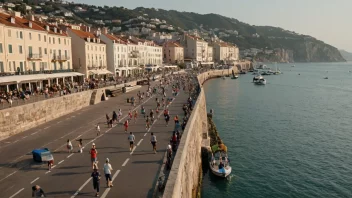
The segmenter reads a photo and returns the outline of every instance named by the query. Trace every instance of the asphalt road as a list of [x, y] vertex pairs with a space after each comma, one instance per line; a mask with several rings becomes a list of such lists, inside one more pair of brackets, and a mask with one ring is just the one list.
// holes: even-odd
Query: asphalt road
[[[99, 170], [102, 175], [100, 197], [151, 197], [163, 159], [167, 145], [171, 137], [174, 126], [172, 119], [176, 115], [182, 115], [182, 106], [187, 100], [187, 93], [180, 93], [169, 106], [170, 116], [170, 126], [166, 126], [161, 110], [160, 119], [156, 119], [149, 132], [145, 128], [145, 120], [140, 114], [140, 104], [133, 107], [126, 102], [127, 97], [136, 96], [138, 90], [112, 98], [97, 105], [91, 106], [51, 121], [4, 140], [0, 142], [0, 187], [1, 197], [31, 197], [31, 187], [36, 184], [41, 186], [48, 197], [94, 197], [93, 185], [90, 177], [92, 170], [89, 151], [93, 142], [98, 150]], [[130, 109], [137, 108], [139, 117], [136, 123], [130, 122], [129, 131], [135, 134], [137, 147], [130, 153], [128, 138], [129, 133], [125, 133], [122, 124], [116, 126], [112, 128], [107, 128], [105, 114], [109, 112], [110, 118], [113, 110], [117, 112], [120, 107], [124, 118]], [[46, 163], [37, 163], [33, 161], [31, 152], [34, 148], [49, 148], [53, 153], [55, 161], [53, 170], [48, 172]], [[106, 189], [105, 177], [102, 169], [106, 158], [109, 158], [113, 169], [112, 173], [114, 187]], [[143, 105], [147, 111], [156, 108], [155, 96], [144, 100]], [[157, 154], [153, 153], [150, 141], [151, 132], [155, 133], [158, 141], [157, 148]], [[66, 149], [66, 139], [71, 140], [74, 145], [73, 154], [69, 154]], [[83, 153], [78, 153], [78, 143], [75, 139], [83, 138]], [[97, 136], [95, 128], [96, 123], [100, 123], [101, 135]], [[168, 96], [171, 96], [171, 90], [168, 90]], [[140, 90], [145, 91], [146, 86]]]

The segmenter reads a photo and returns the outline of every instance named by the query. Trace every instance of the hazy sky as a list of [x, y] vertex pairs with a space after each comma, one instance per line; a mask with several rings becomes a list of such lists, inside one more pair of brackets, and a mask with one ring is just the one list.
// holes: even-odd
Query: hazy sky
[[88, 4], [115, 6], [123, 6], [132, 9], [138, 7], [149, 7], [194, 12], [202, 14], [211, 13], [215, 13], [234, 18], [253, 25], [267, 25], [280, 27], [300, 33], [310, 35], [319, 39], [340, 49], [345, 49], [352, 52], [352, 0], [175, 0], [92, 0], [73, 0], [76, 2], [80, 2]]

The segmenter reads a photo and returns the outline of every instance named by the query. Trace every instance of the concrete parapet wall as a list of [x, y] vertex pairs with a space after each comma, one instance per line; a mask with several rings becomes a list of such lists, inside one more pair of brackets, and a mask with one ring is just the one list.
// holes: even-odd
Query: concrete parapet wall
[[[195, 104], [194, 109], [185, 129], [174, 160], [165, 188], [163, 198], [191, 198], [194, 194], [198, 186], [199, 172], [199, 168], [201, 164], [201, 146], [209, 146], [210, 143], [208, 135], [208, 124], [207, 117], [206, 100], [203, 88], [201, 88], [201, 91]], [[198, 75], [198, 81], [201, 86], [208, 79], [226, 75], [227, 75], [229, 71], [230, 75], [232, 68], [230, 71], [226, 70], [213, 70]], [[236, 67], [232, 67], [236, 74], [238, 71]]]
[[55, 98], [53, 98], [25, 105], [4, 109], [0, 111], [0, 139], [3, 139], [26, 130], [44, 123], [59, 117], [73, 112], [90, 105], [91, 95], [93, 91], [92, 90], [77, 93]]

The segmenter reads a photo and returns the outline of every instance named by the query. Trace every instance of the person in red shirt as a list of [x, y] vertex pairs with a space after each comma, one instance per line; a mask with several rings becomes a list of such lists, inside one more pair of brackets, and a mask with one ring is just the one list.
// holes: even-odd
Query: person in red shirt
[[93, 142], [92, 147], [90, 151], [92, 166], [93, 170], [95, 165], [96, 167], [98, 162], [97, 159], [97, 155], [98, 153], [96, 149], [95, 142], [94, 144]]
[[124, 124], [125, 130], [126, 134], [127, 132], [129, 123], [127, 119]]

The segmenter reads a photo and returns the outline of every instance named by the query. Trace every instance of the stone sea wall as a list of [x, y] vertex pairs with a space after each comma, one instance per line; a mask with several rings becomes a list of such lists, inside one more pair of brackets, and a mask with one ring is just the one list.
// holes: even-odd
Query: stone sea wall
[[[90, 105], [94, 105], [100, 103], [102, 100], [102, 95], [106, 98], [105, 90], [108, 89], [114, 90], [112, 89], [122, 88], [123, 85], [117, 85], [119, 86], [114, 86], [81, 92], [45, 100], [28, 104], [0, 110], [0, 140], [32, 128], [67, 114], [74, 112]], [[127, 85], [136, 86], [136, 81], [125, 84]], [[138, 87], [132, 87], [127, 89], [127, 91], [131, 91]]]
[[[201, 159], [201, 147], [210, 147], [210, 140], [208, 136], [208, 125], [206, 103], [205, 95], [202, 86], [205, 81], [209, 79], [219, 77], [228, 74], [227, 69], [225, 73], [223, 70], [212, 70], [198, 75], [198, 81], [201, 86], [201, 91], [195, 104], [194, 109], [190, 117], [187, 125], [183, 133], [182, 138], [169, 175], [164, 192], [163, 198], [188, 198], [195, 197], [200, 186], [199, 179], [202, 160]], [[234, 68], [234, 73], [238, 72], [237, 68]]]

